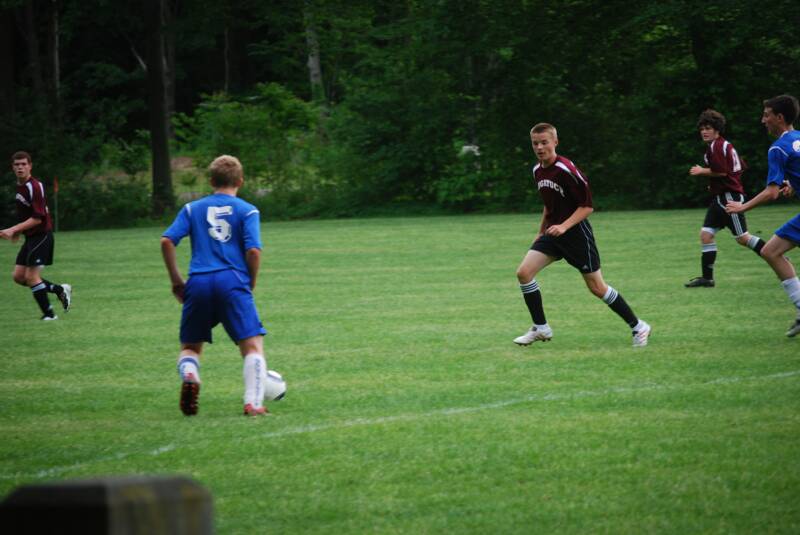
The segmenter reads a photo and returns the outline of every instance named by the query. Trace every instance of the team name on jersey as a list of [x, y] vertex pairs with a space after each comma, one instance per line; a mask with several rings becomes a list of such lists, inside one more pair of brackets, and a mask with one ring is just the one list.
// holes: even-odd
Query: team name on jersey
[[565, 193], [561, 186], [553, 181], [548, 179], [547, 179], [537, 181], [537, 189], [548, 188], [555, 190], [560, 193], [561, 197], [565, 197]]

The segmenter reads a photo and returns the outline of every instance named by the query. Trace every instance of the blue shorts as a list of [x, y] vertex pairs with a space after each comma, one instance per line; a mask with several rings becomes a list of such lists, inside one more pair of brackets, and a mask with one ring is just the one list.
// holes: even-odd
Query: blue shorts
[[800, 214], [798, 214], [775, 231], [775, 234], [779, 237], [794, 243], [796, 245], [800, 246]]
[[260, 320], [249, 284], [245, 277], [232, 270], [227, 270], [192, 275], [186, 283], [180, 330], [180, 342], [187, 343], [212, 342], [212, 328], [221, 322], [229, 337], [236, 343], [246, 338], [267, 333]]

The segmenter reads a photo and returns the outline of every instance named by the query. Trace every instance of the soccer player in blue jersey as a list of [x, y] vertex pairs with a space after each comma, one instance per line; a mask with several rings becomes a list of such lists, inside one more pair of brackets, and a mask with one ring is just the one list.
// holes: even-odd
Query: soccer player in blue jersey
[[[255, 286], [260, 263], [261, 244], [259, 211], [252, 205], [238, 198], [237, 193], [243, 182], [243, 170], [238, 158], [224, 155], [214, 159], [209, 168], [213, 194], [184, 205], [174, 221], [161, 237], [161, 250], [172, 286], [172, 293], [183, 305], [180, 332], [181, 351], [178, 360], [178, 370], [181, 380], [180, 408], [186, 416], [197, 414], [200, 385], [200, 358], [204, 342], [212, 342], [212, 328], [221, 322], [228, 335], [238, 346], [244, 361], [244, 415], [257, 416], [269, 413], [263, 403], [267, 378], [267, 366], [263, 354], [263, 337], [266, 333], [257, 312], [252, 291]], [[192, 252], [188, 280], [184, 282], [177, 265], [175, 248], [185, 236], [190, 236]]]
[[[769, 133], [777, 139], [771, 146], [768, 152], [768, 175], [765, 189], [746, 203], [728, 202], [726, 208], [729, 213], [740, 213], [751, 209], [763, 203], [775, 200], [782, 194], [786, 196], [800, 196], [800, 132], [794, 129], [793, 124], [800, 114], [800, 105], [795, 97], [788, 95], [780, 95], [764, 101], [762, 121]], [[797, 317], [786, 333], [790, 338], [800, 333], [800, 284], [794, 267], [785, 255], [789, 250], [800, 245], [800, 212], [779, 228], [762, 249], [761, 255], [772, 268], [780, 280], [783, 288], [797, 309]]]
[[621, 294], [605, 282], [600, 269], [600, 258], [592, 228], [587, 218], [593, 212], [591, 191], [585, 174], [570, 160], [557, 154], [558, 137], [556, 127], [547, 123], [539, 123], [532, 128], [530, 132], [532, 146], [539, 163], [533, 167], [533, 178], [544, 204], [540, 227], [532, 245], [517, 269], [517, 277], [524, 300], [534, 325], [526, 332], [513, 340], [515, 344], [527, 346], [536, 341], [549, 341], [554, 334], [546, 320], [536, 275], [550, 264], [563, 258], [580, 272], [590, 292], [605, 303], [631, 327], [634, 348], [646, 346], [651, 332], [650, 325], [636, 316]]

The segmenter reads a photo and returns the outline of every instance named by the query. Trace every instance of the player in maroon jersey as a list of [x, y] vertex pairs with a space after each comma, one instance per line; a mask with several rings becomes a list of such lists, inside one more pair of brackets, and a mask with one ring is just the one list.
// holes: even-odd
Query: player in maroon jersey
[[52, 264], [54, 244], [51, 218], [47, 205], [43, 184], [31, 176], [32, 162], [30, 155], [25, 152], [17, 152], [11, 158], [12, 168], [17, 178], [16, 197], [16, 205], [19, 222], [14, 226], [0, 230], [0, 238], [16, 241], [21, 233], [25, 235], [25, 240], [17, 256], [12, 279], [18, 284], [30, 287], [34, 298], [43, 314], [41, 319], [46, 321], [57, 319], [48, 298], [47, 293], [54, 293], [61, 302], [65, 312], [70, 309], [72, 288], [69, 284], [57, 285], [41, 278], [41, 271], [44, 266]]
[[744, 213], [726, 213], [725, 207], [728, 202], [744, 202], [744, 191], [741, 180], [744, 167], [734, 146], [722, 137], [726, 122], [723, 115], [712, 109], [708, 109], [700, 114], [697, 124], [702, 140], [708, 145], [704, 157], [706, 167], [695, 165], [688, 172], [694, 176], [708, 177], [709, 183], [708, 188], [712, 196], [700, 234], [701, 244], [701, 277], [695, 277], [684, 285], [688, 287], [715, 287], [713, 272], [717, 251], [714, 235], [724, 227], [728, 228], [740, 245], [748, 247], [759, 255], [765, 243], [761, 238], [748, 233]]
[[563, 258], [571, 265], [580, 271], [590, 292], [601, 299], [631, 327], [634, 347], [646, 346], [651, 332], [651, 326], [637, 317], [620, 294], [613, 288], [605, 283], [600, 270], [600, 260], [592, 229], [587, 217], [593, 212], [591, 191], [585, 175], [568, 159], [556, 154], [558, 140], [556, 128], [548, 123], [539, 123], [532, 128], [530, 133], [533, 149], [539, 162], [533, 169], [533, 175], [544, 204], [540, 228], [532, 245], [517, 270], [517, 276], [524, 299], [533, 320], [533, 326], [525, 333], [513, 340], [520, 345], [528, 345], [536, 341], [549, 341], [553, 334], [545, 318], [539, 286], [535, 278], [538, 272], [553, 262]]

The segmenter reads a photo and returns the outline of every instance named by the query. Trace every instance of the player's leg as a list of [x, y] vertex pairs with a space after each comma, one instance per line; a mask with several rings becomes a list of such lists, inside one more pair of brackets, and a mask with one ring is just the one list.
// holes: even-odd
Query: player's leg
[[267, 375], [267, 367], [263, 349], [263, 336], [267, 333], [260, 320], [251, 289], [237, 274], [231, 271], [215, 272], [214, 277], [217, 292], [215, 305], [220, 311], [219, 318], [230, 338], [236, 342], [243, 358], [244, 402], [244, 415], [249, 416], [256, 416], [269, 413], [263, 404]]
[[632, 331], [634, 347], [646, 346], [650, 335], [651, 329], [650, 325], [637, 317], [619, 292], [605, 283], [600, 269], [590, 273], [581, 273], [590, 292], [597, 297], [601, 299], [618, 315], [628, 324]]
[[797, 313], [795, 321], [786, 334], [791, 337], [795, 336], [800, 333], [800, 284], [794, 267], [785, 254], [800, 243], [800, 214], [775, 231], [777, 232], [762, 249], [761, 255], [777, 275], [785, 292], [796, 308]]
[[45, 321], [55, 320], [57, 318], [49, 301], [47, 288], [41, 277], [41, 266], [24, 266], [24, 277], [26, 285], [31, 289], [32, 295], [42, 313], [41, 319]]
[[[730, 230], [739, 244], [753, 250], [754, 253], [759, 256], [761, 251], [765, 244], [764, 240], [757, 236], [750, 234], [747, 227], [746, 217], [744, 213], [730, 213], [728, 217], [727, 225]], [[727, 194], [732, 200], [744, 203], [746, 198], [741, 193], [737, 195]]]
[[267, 364], [264, 356], [262, 335], [256, 335], [239, 341], [239, 349], [243, 358], [244, 402], [244, 415], [249, 416], [258, 416], [269, 412], [263, 404], [264, 400], [267, 377]]
[[182, 412], [188, 417], [198, 413], [198, 404], [201, 381], [200, 374], [200, 356], [202, 352], [204, 342], [212, 342], [212, 328], [216, 323], [213, 304], [213, 286], [208, 275], [193, 275], [187, 280], [184, 291], [184, 299], [181, 318], [180, 333], [181, 350], [178, 357], [177, 368], [181, 382], [180, 401], [179, 405]]
[[200, 374], [200, 357], [203, 347], [202, 341], [196, 343], [182, 343], [177, 365], [177, 369], [181, 380], [180, 408], [183, 413], [188, 416], [196, 415], [198, 411], [198, 404], [201, 381]]
[[[39, 265], [52, 265], [54, 256], [54, 238], [51, 232], [42, 235], [36, 246], [35, 256]], [[69, 310], [71, 303], [72, 287], [68, 284], [55, 284], [43, 278], [40, 280], [45, 286], [46, 292], [55, 294], [61, 303], [65, 312]]]
[[[517, 269], [517, 277], [524, 300], [532, 320], [532, 327], [524, 334], [513, 340], [519, 345], [528, 345], [537, 340], [546, 341], [552, 339], [552, 331], [546, 321], [540, 289], [535, 275], [558, 258], [546, 254], [540, 250], [530, 249]], [[541, 243], [539, 239], [534, 246]]]
[[700, 287], [712, 287], [715, 285], [714, 280], [714, 266], [717, 255], [717, 246], [715, 242], [715, 236], [719, 229], [723, 228], [729, 220], [728, 216], [724, 209], [725, 204], [724, 199], [719, 196], [715, 196], [712, 200], [706, 212], [700, 233], [701, 249], [701, 276], [693, 278], [685, 284], [685, 287], [691, 288]]

